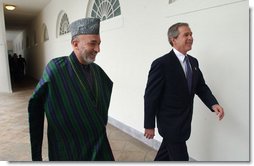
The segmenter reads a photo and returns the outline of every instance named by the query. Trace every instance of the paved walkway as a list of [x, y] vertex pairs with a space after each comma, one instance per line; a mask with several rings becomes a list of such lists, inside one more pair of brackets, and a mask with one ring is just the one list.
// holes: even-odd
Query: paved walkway
[[[28, 101], [34, 89], [35, 83], [31, 81], [23, 82], [17, 86], [14, 86], [14, 92], [10, 94], [8, 93], [0, 93], [0, 156], [0, 160], [5, 161], [31, 161], [30, 146], [29, 138], [28, 117], [27, 109]], [[113, 152], [116, 161], [133, 161], [137, 162], [148, 161], [153, 161], [156, 154], [156, 151], [125, 133], [111, 125], [107, 125], [107, 132], [108, 136]], [[43, 146], [43, 159], [48, 161], [47, 154], [47, 146], [46, 127], [45, 129], [44, 139]]]

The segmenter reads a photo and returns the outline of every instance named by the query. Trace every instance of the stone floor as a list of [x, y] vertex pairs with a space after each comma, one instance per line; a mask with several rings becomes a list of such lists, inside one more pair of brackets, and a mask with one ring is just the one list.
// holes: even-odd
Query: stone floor
[[[30, 81], [24, 81], [18, 84], [13, 87], [14, 93], [0, 93], [0, 158], [1, 161], [31, 161], [30, 146], [29, 137], [28, 118], [27, 107], [29, 98], [33, 91], [35, 85], [34, 81], [28, 80]], [[107, 132], [111, 147], [116, 161], [134, 161], [136, 162], [153, 161], [156, 154], [155, 150], [149, 147], [113, 126], [108, 124], [107, 128]], [[45, 132], [43, 146], [43, 160], [47, 161], [47, 148], [46, 131], [45, 127]]]

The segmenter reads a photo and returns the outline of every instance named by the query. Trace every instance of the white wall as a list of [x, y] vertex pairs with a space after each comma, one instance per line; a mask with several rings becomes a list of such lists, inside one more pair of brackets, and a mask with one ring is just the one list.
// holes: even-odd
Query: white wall
[[13, 46], [12, 44], [13, 49], [13, 53], [16, 53], [19, 57], [19, 55], [23, 55], [21, 56], [24, 57], [25, 51], [24, 41], [22, 40], [25, 40], [24, 35], [25, 32], [22, 31], [20, 32], [17, 34], [16, 33], [16, 37], [12, 40]]
[[[219, 122], [196, 97], [196, 101], [193, 122], [193, 126], [192, 136], [188, 143], [191, 156], [197, 160], [210, 161], [218, 160], [221, 161], [244, 161], [249, 160], [249, 150], [250, 145], [249, 134], [249, 60], [249, 34], [248, 1], [230, 4], [191, 13], [185, 15], [175, 16], [179, 19], [188, 21], [192, 27], [194, 35], [194, 45], [192, 54], [199, 59], [200, 65], [207, 82], [220, 103], [224, 107], [226, 115], [224, 120]], [[189, 18], [193, 18], [189, 22]]]
[[[8, 52], [10, 49], [13, 53], [14, 51], [14, 41], [17, 37], [19, 35], [21, 35], [19, 34], [23, 32], [22, 31], [12, 30], [6, 30], [6, 34], [7, 46]], [[21, 39], [17, 40], [19, 42], [20, 40]], [[23, 39], [23, 36], [22, 37]]]
[[[115, 83], [111, 106], [111, 116], [136, 129], [143, 133], [143, 96], [149, 70], [152, 60], [166, 53], [171, 49], [167, 42], [166, 33], [169, 26], [178, 21], [184, 21], [189, 23], [194, 34], [194, 41], [193, 50], [189, 53], [198, 58], [200, 63], [201, 68], [208, 84], [219, 101], [224, 108], [227, 116], [220, 123], [213, 114], [196, 98], [194, 107], [193, 130], [191, 138], [188, 142], [190, 156], [199, 161], [244, 161], [249, 160], [249, 42], [248, 38], [249, 34], [248, 23], [248, 1], [212, 1], [196, 0], [194, 1], [180, 0], [170, 5], [149, 1], [141, 1], [133, 3], [132, 1], [121, 1], [124, 20], [124, 28], [117, 30], [102, 33], [103, 41], [103, 57], [99, 58], [99, 63], [103, 65], [110, 74]], [[157, 133], [156, 139], [161, 140]]]
[[[178, 0], [172, 4], [168, 4], [167, 0], [158, 1], [148, 0], [127, 0], [129, 1], [120, 0], [122, 15], [115, 20], [109, 20], [101, 23], [101, 40], [102, 38], [101, 51], [97, 57], [97, 63], [102, 66], [114, 82], [114, 86], [109, 113], [109, 116], [142, 133], [143, 133], [143, 98], [148, 74], [152, 61], [158, 57], [170, 51], [171, 48], [167, 40], [167, 33], [168, 27], [174, 23], [181, 21], [188, 22], [193, 32], [194, 40], [193, 50], [188, 53], [199, 59], [200, 66], [207, 82], [220, 103], [224, 107], [226, 115], [224, 120], [219, 122], [216, 118], [200, 101], [196, 96], [195, 102], [192, 129], [192, 134], [188, 144], [190, 156], [199, 161], [250, 161], [249, 154], [249, 41], [248, 0]], [[85, 17], [86, 11], [87, 0], [65, 1], [55, 0], [49, 3], [34, 23], [32, 28], [39, 30], [43, 22], [47, 25], [50, 39], [46, 42], [30, 48], [27, 52], [34, 64], [32, 68], [34, 77], [39, 78], [46, 63], [52, 58], [64, 55], [69, 55], [71, 50], [69, 34], [61, 38], [56, 38], [56, 23], [58, 14], [62, 9], [67, 13], [70, 22], [82, 17]], [[162, 140], [157, 132], [155, 139]], [[118, 24], [114, 24], [117, 19]]]
[[[5, 92], [9, 93], [12, 92], [11, 88], [11, 84], [9, 68], [8, 57], [8, 52], [7, 48], [6, 35], [5, 24], [4, 20], [3, 7], [0, 7], [0, 64], [1, 68], [0, 73], [0, 92]], [[3, 6], [3, 4], [1, 0], [0, 2], [0, 6]]]

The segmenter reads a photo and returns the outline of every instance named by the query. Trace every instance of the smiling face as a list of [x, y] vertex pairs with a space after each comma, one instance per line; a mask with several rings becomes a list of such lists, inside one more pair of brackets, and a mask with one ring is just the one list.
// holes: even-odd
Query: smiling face
[[94, 62], [96, 57], [97, 53], [100, 52], [100, 42], [101, 44], [100, 36], [98, 35], [80, 35], [76, 37], [72, 40], [72, 46], [75, 53], [78, 59], [81, 64], [89, 64]]
[[192, 49], [193, 40], [192, 33], [191, 29], [187, 26], [180, 26], [178, 29], [179, 35], [176, 37], [171, 39], [172, 43], [173, 43], [173, 47], [183, 54], [186, 55], [188, 51]]

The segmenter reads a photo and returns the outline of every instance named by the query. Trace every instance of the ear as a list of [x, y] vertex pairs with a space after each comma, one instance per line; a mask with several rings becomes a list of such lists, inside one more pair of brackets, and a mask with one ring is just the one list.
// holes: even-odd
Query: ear
[[75, 47], [77, 50], [78, 46], [78, 41], [76, 40], [72, 40], [71, 43], [74, 49]]
[[177, 41], [177, 38], [172, 38], [171, 41], [173, 45], [175, 45]]

